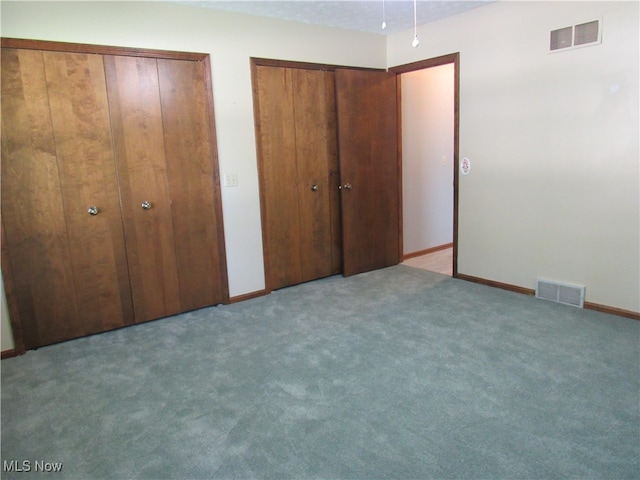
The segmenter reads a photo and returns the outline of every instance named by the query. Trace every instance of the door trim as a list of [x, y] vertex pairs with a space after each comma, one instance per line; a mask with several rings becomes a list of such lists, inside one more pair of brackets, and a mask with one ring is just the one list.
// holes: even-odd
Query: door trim
[[2, 37], [0, 40], [0, 46], [4, 48], [10, 48], [77, 53], [145, 57], [160, 59], [170, 59], [181, 60], [202, 61], [210, 56], [209, 54], [201, 53], [161, 50], [112, 46], [49, 41], [26, 39], [21, 39]]
[[[459, 199], [459, 119], [460, 89], [460, 52], [454, 53], [415, 62], [390, 68], [389, 71], [399, 75], [401, 74], [443, 65], [450, 64], [454, 64], [454, 158], [453, 165], [454, 171], [453, 188], [454, 188], [453, 211], [453, 277], [458, 279], [458, 221]], [[398, 142], [400, 146], [402, 142], [402, 126], [399, 121], [398, 128]], [[400, 87], [398, 90], [398, 103], [400, 107]], [[399, 115], [402, 112], [399, 106]]]

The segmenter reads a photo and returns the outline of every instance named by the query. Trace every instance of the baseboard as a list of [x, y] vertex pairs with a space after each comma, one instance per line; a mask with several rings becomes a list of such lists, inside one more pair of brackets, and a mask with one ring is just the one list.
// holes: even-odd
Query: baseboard
[[640, 313], [614, 307], [607, 306], [585, 301], [583, 305], [585, 309], [597, 311], [605, 313], [624, 317], [640, 321]]
[[5, 350], [1, 352], [0, 360], [1, 359], [11, 358], [17, 356], [17, 353], [15, 349], [8, 349], [10, 350]]
[[495, 281], [463, 274], [458, 273], [455, 278], [485, 285], [531, 296], [535, 296], [535, 290]]
[[403, 256], [403, 261], [412, 258], [428, 254], [454, 247], [452, 242], [445, 244], [419, 251], [410, 253]]
[[[531, 296], [535, 296], [535, 289], [530, 289], [513, 285], [472, 276], [458, 273], [455, 278], [481, 284], [506, 290]], [[585, 301], [583, 305], [584, 309], [592, 310], [633, 319], [640, 320], [640, 313]]]
[[230, 298], [229, 301], [230, 304], [237, 303], [251, 299], [256, 298], [263, 296], [267, 294], [267, 290], [261, 290], [249, 293], [236, 296]]

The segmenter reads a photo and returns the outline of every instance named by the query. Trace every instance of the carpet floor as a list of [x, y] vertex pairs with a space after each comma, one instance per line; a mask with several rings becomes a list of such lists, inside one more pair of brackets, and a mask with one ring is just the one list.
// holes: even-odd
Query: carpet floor
[[234, 304], [214, 307], [31, 351], [1, 362], [1, 424], [2, 478], [48, 478], [41, 470], [61, 468], [52, 478], [101, 479], [249, 479], [529, 479], [580, 478], [607, 479], [640, 478], [640, 321], [563, 306], [405, 266], [397, 266], [347, 278], [337, 276], [280, 290], [266, 296]]

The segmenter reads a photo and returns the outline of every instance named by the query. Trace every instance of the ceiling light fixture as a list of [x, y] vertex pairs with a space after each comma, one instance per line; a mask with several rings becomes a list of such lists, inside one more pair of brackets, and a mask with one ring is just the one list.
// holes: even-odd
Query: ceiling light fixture
[[419, 42], [417, 34], [417, 0], [414, 0], [414, 37], [412, 43], [412, 45], [415, 49], [419, 44]]

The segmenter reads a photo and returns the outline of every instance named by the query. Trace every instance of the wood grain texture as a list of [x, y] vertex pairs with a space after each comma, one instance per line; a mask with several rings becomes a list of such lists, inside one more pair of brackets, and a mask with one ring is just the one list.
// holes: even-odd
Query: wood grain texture
[[338, 189], [338, 170], [334, 86], [334, 73], [316, 68], [300, 68], [297, 63], [287, 68], [286, 62], [273, 65], [253, 65], [257, 139], [261, 180], [262, 208], [266, 264], [267, 291], [339, 273], [342, 269], [342, 246]]
[[103, 55], [118, 55], [153, 58], [179, 59], [186, 60], [202, 61], [208, 57], [208, 54], [202, 53], [174, 51], [152, 49], [130, 48], [118, 46], [111, 46], [50, 41], [12, 38], [2, 37], [0, 40], [1, 47], [6, 47], [44, 51], [50, 51], [84, 53]]
[[210, 133], [204, 68], [201, 62], [173, 60], [158, 60], [159, 80], [167, 164], [167, 172], [173, 222], [175, 248], [181, 299], [181, 310], [190, 310], [223, 302], [224, 296], [221, 274], [223, 267], [224, 258], [219, 256], [218, 226], [222, 221], [217, 212], [214, 179], [214, 163]]
[[342, 184], [352, 184], [352, 189], [343, 189], [341, 194], [344, 270], [344, 275], [350, 275], [397, 264], [400, 260], [400, 196], [396, 91], [396, 75], [383, 72], [375, 72], [346, 69], [337, 69], [336, 76], [339, 158]]
[[301, 282], [308, 281], [341, 272], [341, 265], [333, 261], [334, 257], [341, 259], [341, 242], [336, 240], [340, 233], [338, 224], [333, 221], [336, 215], [339, 222], [339, 206], [332, 203], [338, 201], [337, 192], [337, 184], [333, 184], [337, 170], [337, 145], [335, 127], [335, 105], [334, 96], [327, 93], [333, 90], [333, 73], [314, 70], [291, 69], [293, 88], [296, 156], [292, 160], [297, 163], [298, 208], [300, 223], [299, 237], [300, 247]]
[[298, 165], [295, 160], [296, 150], [292, 77], [291, 69], [257, 66], [255, 74], [255, 79], [259, 109], [257, 120], [257, 132], [260, 149], [260, 166], [262, 195], [265, 207], [263, 211], [263, 225], [265, 229], [265, 249], [268, 253], [268, 263], [265, 267], [267, 279], [267, 289], [271, 290], [298, 283], [302, 277], [300, 260], [301, 256], [301, 248], [299, 240], [300, 223], [298, 205]]
[[[136, 323], [175, 314], [181, 311], [181, 302], [168, 181], [158, 77], [157, 63], [156, 59], [119, 56], [104, 56], [111, 117], [111, 125], [117, 165], [130, 277]], [[146, 211], [141, 206], [146, 200], [153, 206]]]
[[[2, 38], [2, 267], [17, 355], [32, 348], [126, 325], [133, 321], [133, 284], [137, 302], [136, 321], [143, 321], [229, 300], [227, 280], [209, 58], [206, 54], [161, 51]], [[158, 59], [167, 59], [167, 65], [181, 65], [165, 75], [161, 99]], [[170, 167], [179, 174], [169, 181], [166, 151], [172, 156]], [[142, 199], [152, 201], [152, 210], [142, 210]], [[118, 185], [120, 176], [123, 180], [121, 212]], [[134, 281], [129, 285], [129, 260], [133, 266]], [[86, 210], [95, 205], [100, 213], [92, 217]], [[174, 229], [173, 215], [185, 220]], [[174, 245], [174, 230], [184, 243]], [[174, 135], [164, 135], [164, 122]], [[129, 228], [125, 241], [123, 218]], [[186, 266], [178, 276], [178, 262]], [[120, 165], [114, 163], [116, 149]]]
[[332, 247], [331, 252], [332, 274], [337, 274], [343, 272], [343, 258], [342, 225], [340, 191], [341, 182], [339, 166], [337, 120], [335, 85], [335, 72], [329, 72], [324, 75], [325, 102], [326, 108], [324, 119], [327, 138], [327, 149], [329, 176], [328, 181], [331, 229], [331, 237]]
[[75, 287], [65, 221], [64, 211], [48, 97], [43, 56], [41, 52], [10, 49], [3, 49], [1, 57], [2, 172], [1, 197], [3, 223], [9, 269], [4, 272], [11, 272], [13, 291], [19, 313], [23, 345], [27, 349], [67, 339], [78, 329], [82, 327], [75, 295]]
[[[112, 149], [104, 70], [101, 56], [75, 53], [43, 52], [48, 87], [51, 116], [55, 138], [71, 263], [73, 270], [78, 307], [82, 317], [74, 336], [86, 335], [133, 324], [133, 312], [114, 158]], [[88, 215], [88, 206], [97, 206], [99, 215]]]

